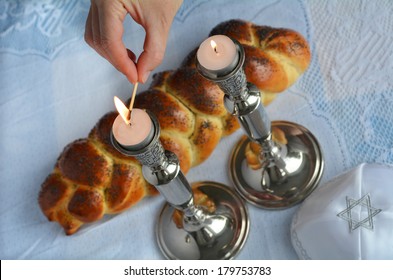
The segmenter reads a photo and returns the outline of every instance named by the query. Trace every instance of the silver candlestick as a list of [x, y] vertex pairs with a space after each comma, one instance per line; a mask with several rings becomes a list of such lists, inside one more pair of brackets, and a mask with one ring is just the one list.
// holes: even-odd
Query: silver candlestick
[[[287, 208], [301, 201], [309, 195], [319, 183], [323, 171], [324, 165], [321, 149], [315, 137], [304, 127], [294, 123], [285, 121], [271, 122], [261, 101], [261, 92], [252, 84], [247, 82], [243, 67], [245, 59], [244, 49], [240, 43], [234, 40], [238, 53], [233, 67], [220, 75], [203, 67], [197, 60], [197, 68], [200, 74], [206, 78], [217, 83], [224, 93], [224, 104], [228, 112], [237, 116], [240, 123], [248, 137], [243, 137], [234, 148], [230, 161], [230, 171], [232, 179], [238, 192], [249, 202], [262, 208], [273, 209]], [[251, 142], [257, 142], [261, 148], [258, 166], [252, 168], [247, 162], [245, 155], [247, 147]], [[278, 131], [281, 136], [281, 141], [272, 140], [272, 131]]]
[[[203, 207], [194, 204], [192, 188], [181, 171], [178, 159], [174, 153], [164, 150], [159, 140], [160, 130], [159, 123], [154, 115], [148, 112], [152, 122], [152, 132], [140, 145], [125, 147], [118, 143], [111, 132], [112, 143], [117, 150], [123, 154], [136, 157], [142, 165], [143, 176], [149, 183], [155, 186], [167, 201], [159, 216], [156, 232], [158, 243], [163, 254], [169, 259], [231, 259], [237, 254], [244, 244], [248, 235], [249, 227], [249, 220], [247, 208], [242, 199], [224, 185], [213, 182], [199, 182], [193, 187], [209, 198], [215, 204], [215, 211], [212, 213]], [[183, 218], [181, 227], [175, 222], [174, 216], [176, 209], [182, 213]]]

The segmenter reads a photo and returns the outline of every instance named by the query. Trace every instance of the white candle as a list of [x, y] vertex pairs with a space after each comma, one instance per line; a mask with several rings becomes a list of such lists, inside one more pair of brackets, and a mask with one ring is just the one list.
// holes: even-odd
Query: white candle
[[223, 75], [227, 74], [233, 70], [236, 66], [238, 62], [238, 52], [235, 44], [229, 37], [222, 35], [215, 35], [210, 37], [203, 41], [199, 48], [197, 52], [197, 58], [200, 65], [207, 70], [217, 75]]
[[153, 135], [153, 127], [152, 122], [149, 116], [145, 111], [140, 109], [134, 108], [131, 113], [131, 125], [127, 124], [124, 120], [120, 114], [114, 121], [112, 129], [113, 135], [117, 142], [124, 147], [132, 147], [135, 149], [142, 148], [150, 142]]

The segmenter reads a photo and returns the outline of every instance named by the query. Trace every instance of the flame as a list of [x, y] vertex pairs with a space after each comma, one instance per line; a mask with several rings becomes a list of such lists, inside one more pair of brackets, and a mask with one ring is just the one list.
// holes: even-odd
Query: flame
[[115, 95], [114, 100], [115, 106], [120, 115], [124, 121], [127, 125], [130, 125], [130, 118], [131, 116], [130, 111], [120, 99], [116, 96]]
[[217, 53], [217, 45], [215, 41], [214, 40], [210, 40], [210, 44], [212, 48], [214, 51], [215, 52]]

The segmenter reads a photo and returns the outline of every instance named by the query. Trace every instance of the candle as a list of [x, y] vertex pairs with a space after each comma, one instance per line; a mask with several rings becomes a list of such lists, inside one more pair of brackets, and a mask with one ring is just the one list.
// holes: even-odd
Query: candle
[[238, 62], [239, 58], [238, 51], [235, 44], [229, 37], [222, 35], [214, 35], [205, 40], [200, 46], [197, 52], [197, 59], [199, 64], [207, 71], [217, 76], [224, 76], [230, 73], [236, 66]]
[[154, 135], [154, 128], [150, 116], [143, 110], [135, 108], [130, 112], [128, 108], [118, 99], [115, 98], [115, 103], [119, 114], [115, 120], [112, 127], [112, 132], [115, 139], [124, 149], [129, 150], [138, 150], [142, 149], [150, 143]]

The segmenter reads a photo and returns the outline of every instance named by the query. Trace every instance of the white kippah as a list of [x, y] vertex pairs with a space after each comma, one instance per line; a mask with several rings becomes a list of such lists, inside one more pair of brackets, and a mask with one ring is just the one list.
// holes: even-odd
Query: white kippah
[[393, 259], [393, 167], [375, 164], [362, 164], [354, 169], [318, 187], [302, 204], [293, 218], [291, 229], [291, 235], [292, 243], [300, 259]]

